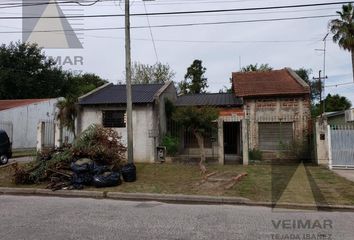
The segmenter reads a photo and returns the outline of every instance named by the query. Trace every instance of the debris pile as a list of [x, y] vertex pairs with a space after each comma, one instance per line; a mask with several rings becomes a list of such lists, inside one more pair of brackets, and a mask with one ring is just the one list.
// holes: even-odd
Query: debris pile
[[98, 125], [91, 125], [88, 129], [83, 132], [74, 142], [72, 146], [68, 145], [62, 148], [46, 150], [38, 153], [36, 161], [29, 166], [22, 167], [17, 164], [12, 166], [14, 171], [13, 182], [17, 184], [30, 184], [48, 182], [47, 188], [54, 190], [65, 189], [81, 189], [85, 186], [107, 187], [121, 185], [121, 174], [126, 182], [131, 182], [136, 180], [136, 167], [132, 164], [128, 164], [124, 165], [126, 149], [122, 143], [121, 138], [115, 130], [108, 128], [104, 128]]

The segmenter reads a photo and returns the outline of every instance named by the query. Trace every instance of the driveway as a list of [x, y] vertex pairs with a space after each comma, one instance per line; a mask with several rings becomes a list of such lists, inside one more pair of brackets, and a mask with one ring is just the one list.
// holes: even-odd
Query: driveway
[[341, 176], [349, 180], [354, 182], [354, 169], [347, 169], [343, 170], [333, 170], [334, 172], [340, 176]]
[[27, 157], [23, 157], [13, 158], [9, 159], [9, 163], [17, 162], [21, 163], [25, 163], [30, 162], [34, 160], [34, 157], [32, 156], [25, 156]]

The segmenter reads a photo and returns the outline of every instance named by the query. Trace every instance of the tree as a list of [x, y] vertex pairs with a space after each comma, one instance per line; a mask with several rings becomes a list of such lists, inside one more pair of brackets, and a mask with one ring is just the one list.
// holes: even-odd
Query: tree
[[75, 120], [77, 115], [77, 111], [76, 102], [74, 98], [67, 98], [59, 101], [58, 100], [57, 107], [59, 110], [57, 117], [57, 119], [61, 121], [60, 122], [61, 126], [65, 127], [74, 134], [74, 138], [76, 138], [75, 124]]
[[251, 64], [244, 67], [242, 67], [241, 72], [256, 72], [254, 71], [261, 72], [265, 72], [273, 70], [273, 68], [268, 65], [270, 64], [261, 64], [258, 68], [258, 64], [256, 63], [255, 65]]
[[70, 73], [67, 73], [68, 77], [68, 85], [66, 90], [65, 88], [65, 97], [68, 98], [72, 98], [76, 100], [79, 97], [103, 85], [107, 83], [108, 83], [108, 81], [103, 79], [97, 75], [92, 73], [86, 73], [78, 75], [74, 75]]
[[179, 85], [179, 89], [181, 93], [186, 94], [190, 93], [194, 94], [205, 93], [205, 89], [208, 87], [207, 83], [207, 79], [204, 75], [206, 71], [206, 68], [202, 66], [202, 61], [197, 59], [195, 60], [194, 60], [190, 67], [187, 68], [187, 73], [185, 74], [184, 81], [180, 82]]
[[322, 87], [322, 82], [319, 80], [314, 80], [310, 78], [310, 73], [311, 75], [312, 71], [311, 69], [300, 68], [294, 71], [297, 75], [307, 83], [309, 84], [311, 93], [311, 100], [312, 102], [319, 101]]
[[340, 111], [346, 110], [351, 108], [352, 105], [350, 101], [345, 97], [338, 94], [332, 95], [330, 94], [329, 93], [325, 99], [326, 109], [327, 112]]
[[353, 7], [351, 3], [346, 4], [348, 5], [343, 5], [342, 7], [342, 11], [338, 11], [335, 13], [339, 14], [340, 18], [332, 20], [329, 25], [330, 25], [330, 29], [333, 34], [334, 34], [333, 39], [334, 43], [338, 43], [339, 47], [345, 50], [348, 50], [351, 54], [352, 64], [353, 78], [354, 80], [354, 51], [353, 53], [354, 47], [354, 24], [353, 19], [354, 15], [354, 11]]
[[183, 107], [181, 108], [177, 108], [172, 117], [173, 120], [182, 125], [188, 130], [192, 132], [195, 137], [196, 137], [200, 151], [200, 159], [199, 166], [202, 172], [202, 173], [206, 173], [206, 169], [204, 165], [206, 158], [204, 146], [204, 140], [205, 134], [207, 130], [213, 128], [212, 122], [218, 118], [218, 112], [215, 108], [207, 107], [203, 107], [199, 108], [195, 107]]
[[[333, 95], [329, 94], [328, 94], [326, 98], [324, 99], [326, 112], [344, 111], [345, 110], [350, 109], [352, 105], [350, 101], [345, 97], [338, 94]], [[313, 115], [316, 116], [320, 115], [322, 112], [323, 106], [323, 102], [316, 104], [313, 109]]]
[[132, 83], [137, 84], [161, 83], [163, 83], [169, 81], [173, 81], [173, 80], [175, 76], [175, 72], [172, 70], [168, 64], [157, 63], [153, 65], [139, 63], [135, 62], [132, 67]]
[[53, 60], [47, 59], [43, 52], [36, 44], [20, 43], [21, 42], [13, 43], [12, 42], [7, 46], [4, 44], [0, 46], [0, 99], [14, 99], [37, 98], [47, 98], [64, 96], [65, 95], [63, 91], [68, 83], [68, 79], [65, 73], [60, 68], [55, 66], [55, 62]]
[[0, 99], [15, 99], [38, 98], [54, 98], [59, 97], [76, 98], [108, 82], [93, 74], [86, 73], [82, 75], [75, 75], [56, 66], [56, 63], [52, 60], [47, 58], [40, 48], [35, 44], [22, 43], [19, 42], [15, 43], [11, 43], [7, 46], [3, 44], [0, 47]]

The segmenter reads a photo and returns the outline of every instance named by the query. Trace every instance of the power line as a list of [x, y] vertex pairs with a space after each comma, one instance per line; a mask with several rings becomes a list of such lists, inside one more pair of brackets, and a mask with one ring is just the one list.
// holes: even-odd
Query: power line
[[[159, 61], [156, 45], [154, 39], [154, 38], [150, 22], [149, 17], [150, 16], [146, 15], [147, 21], [149, 28], [150, 33], [153, 46], [156, 59], [157, 62], [159, 62]], [[145, 4], [145, 1], [143, 1], [144, 5], [145, 13], [149, 13], [147, 11], [147, 8]]]
[[[333, 5], [346, 4], [349, 2], [328, 2], [326, 3], [317, 3], [311, 4], [291, 5], [275, 6], [265, 7], [246, 8], [228, 9], [218, 9], [208, 10], [186, 11], [163, 12], [140, 13], [131, 14], [131, 16], [142, 16], [173, 15], [180, 15], [197, 14], [212, 13], [231, 12], [252, 11], [256, 11], [274, 9], [300, 8], [320, 6], [326, 6]], [[41, 16], [33, 17], [29, 16], [13, 17], [0, 17], [0, 19], [22, 19], [45, 18], [80, 18], [109, 17], [123, 17], [125, 14], [110, 14], [106, 15], [102, 14], [94, 15], [78, 16], [74, 15], [65, 17], [66, 16]], [[350, 1], [350, 2], [354, 2], [354, 1]]]
[[[279, 18], [260, 19], [248, 20], [227, 21], [211, 22], [194, 23], [172, 24], [167, 24], [147, 26], [132, 26], [131, 29], [135, 29], [156, 28], [180, 27], [199, 26], [213, 25], [232, 24], [248, 23], [265, 22], [284, 21], [295, 20], [312, 19], [321, 18], [325, 18], [337, 16], [338, 15], [319, 15], [317, 16], [303, 16], [299, 17]], [[125, 28], [123, 27], [106, 27], [102, 28], [85, 28], [87, 29], [80, 28], [73, 30], [49, 30], [27, 31], [6, 31], [0, 32], [0, 34], [24, 33], [43, 32], [43, 33], [50, 32], [65, 32], [88, 31], [111, 30], [121, 30]]]

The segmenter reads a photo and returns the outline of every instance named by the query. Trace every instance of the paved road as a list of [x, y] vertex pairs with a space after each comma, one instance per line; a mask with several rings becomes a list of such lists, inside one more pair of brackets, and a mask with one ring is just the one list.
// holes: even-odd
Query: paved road
[[273, 210], [261, 207], [178, 205], [153, 202], [136, 202], [105, 200], [60, 198], [50, 197], [33, 197], [11, 196], [1, 195], [0, 200], [0, 239], [9, 239], [13, 240], [24, 239], [48, 240], [57, 239], [115, 239], [134, 240], [147, 239], [151, 240], [160, 239], [218, 239], [251, 239], [325, 239], [352, 240], [354, 233], [354, 213], [324, 212], [312, 212], [281, 210]]

